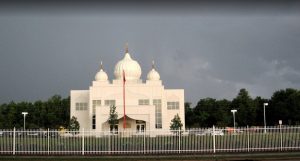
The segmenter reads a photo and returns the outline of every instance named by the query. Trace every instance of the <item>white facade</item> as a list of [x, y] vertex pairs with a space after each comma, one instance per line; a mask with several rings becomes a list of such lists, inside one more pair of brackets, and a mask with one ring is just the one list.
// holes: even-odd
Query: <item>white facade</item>
[[71, 96], [70, 117], [75, 116], [80, 124], [80, 128], [83, 128], [87, 130], [108, 131], [110, 130], [110, 126], [107, 121], [109, 117], [110, 105], [115, 104], [119, 121], [117, 129], [121, 131], [123, 130], [123, 73], [124, 70], [126, 80], [125, 85], [125, 99], [126, 129], [140, 131], [149, 130], [153, 131], [158, 130], [169, 130], [171, 121], [177, 113], [179, 115], [183, 124], [183, 129], [185, 128], [184, 103], [184, 89], [165, 89], [160, 78], [159, 73], [155, 70], [154, 65], [147, 75], [147, 79], [144, 83], [140, 78], [142, 72], [139, 64], [134, 60], [131, 57], [127, 49], [124, 58], [116, 64], [114, 71], [115, 78], [110, 82], [107, 75], [103, 69], [101, 61], [101, 66], [100, 71], [96, 74], [95, 79], [89, 89], [90, 90], [71, 90]]

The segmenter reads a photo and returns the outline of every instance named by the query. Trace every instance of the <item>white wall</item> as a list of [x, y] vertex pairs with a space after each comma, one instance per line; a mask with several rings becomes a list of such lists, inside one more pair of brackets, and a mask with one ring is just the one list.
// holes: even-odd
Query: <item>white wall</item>
[[[145, 84], [140, 81], [126, 81], [125, 91], [126, 99], [125, 98], [126, 110], [126, 114], [134, 119], [143, 120], [147, 122], [146, 129], [149, 130], [155, 130], [155, 106], [153, 106], [153, 99], [162, 99], [162, 124], [163, 128], [160, 130], [168, 130], [172, 119], [178, 113], [180, 117], [183, 124], [184, 124], [184, 89], [164, 89], [164, 87], [160, 81], [149, 81], [147, 80]], [[96, 130], [101, 130], [105, 129], [102, 127], [103, 123], [107, 121], [109, 112], [109, 107], [104, 105], [104, 100], [116, 100], [116, 105], [119, 116], [123, 116], [123, 85], [122, 81], [114, 80], [113, 83], [105, 82], [101, 82], [93, 81], [92, 86], [90, 86], [89, 90], [71, 91], [71, 116], [73, 115], [77, 117], [80, 125], [86, 129], [91, 129], [92, 127], [91, 123], [92, 117], [92, 100], [101, 100], [101, 106], [96, 108]], [[75, 102], [89, 102], [89, 109], [86, 111], [75, 111]], [[179, 101], [179, 110], [167, 110], [167, 101]], [[138, 106], [138, 99], [149, 99], [150, 105], [146, 106]]]
[[[89, 118], [89, 110], [81, 111], [76, 111], [76, 106], [74, 105], [78, 102], [84, 102], [89, 103], [89, 91], [87, 90], [71, 90], [70, 94], [71, 98], [70, 106], [70, 117], [75, 116], [80, 124], [80, 129], [84, 128], [85, 129], [90, 129], [89, 123], [90, 125]], [[88, 105], [89, 107], [89, 104]]]

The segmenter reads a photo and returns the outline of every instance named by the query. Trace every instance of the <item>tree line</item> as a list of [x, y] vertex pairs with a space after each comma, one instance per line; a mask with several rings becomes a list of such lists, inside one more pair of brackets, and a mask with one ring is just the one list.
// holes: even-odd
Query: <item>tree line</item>
[[[198, 127], [210, 127], [214, 125], [222, 127], [233, 126], [233, 116], [230, 110], [235, 109], [237, 110], [236, 115], [236, 126], [264, 126], [263, 106], [264, 102], [269, 104], [266, 107], [266, 121], [268, 126], [278, 125], [278, 120], [282, 120], [283, 124], [288, 125], [300, 125], [300, 90], [288, 88], [287, 89], [275, 91], [270, 99], [266, 99], [259, 97], [252, 98], [246, 89], [241, 89], [237, 95], [233, 100], [222, 99], [218, 100], [213, 98], [206, 98], [200, 99], [196, 105], [192, 108], [190, 103], [185, 103], [185, 123], [187, 128]], [[23, 102], [16, 103], [16, 102], [5, 103], [0, 105], [0, 129], [10, 129], [14, 127], [19, 128], [23, 128], [23, 116], [21, 113], [25, 111], [29, 113], [26, 116], [26, 128], [34, 129], [43, 128], [58, 128], [61, 126], [68, 127], [70, 123], [70, 97], [64, 98], [58, 95], [55, 95], [45, 101]]]
[[21, 102], [17, 103], [15, 102], [5, 103], [0, 106], [0, 129], [11, 129], [15, 127], [18, 128], [23, 128], [23, 121], [24, 117], [21, 113], [25, 111], [29, 113], [26, 116], [26, 128], [33, 129], [37, 129], [41, 128], [45, 129], [48, 128], [53, 129], [57, 129], [61, 126], [68, 127], [70, 120], [70, 98], [63, 98], [59, 95], [55, 95], [45, 101], [41, 101], [41, 100], [33, 102]]
[[230, 101], [225, 99], [217, 100], [213, 98], [205, 98], [199, 100], [195, 107], [191, 107], [191, 103], [185, 103], [185, 119], [186, 127], [190, 128], [193, 127], [210, 127], [214, 125], [222, 127], [233, 126], [233, 113], [231, 113], [232, 108], [238, 110], [235, 114], [236, 119], [236, 126], [264, 126], [264, 102], [269, 104], [265, 106], [266, 120], [267, 126], [271, 126], [278, 125], [281, 119], [284, 125], [300, 125], [300, 91], [296, 89], [286, 88], [288, 89], [281, 90], [274, 92], [271, 98], [267, 99], [260, 97], [252, 98], [246, 89], [241, 89], [237, 95], [234, 99]]

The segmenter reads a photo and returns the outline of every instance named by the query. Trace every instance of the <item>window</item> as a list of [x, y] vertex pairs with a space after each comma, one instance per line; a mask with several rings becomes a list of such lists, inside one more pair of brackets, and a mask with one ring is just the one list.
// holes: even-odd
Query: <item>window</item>
[[167, 102], [167, 109], [170, 110], [178, 110], [179, 108], [179, 102]]
[[136, 127], [136, 133], [144, 133], [145, 129], [145, 125], [143, 124], [137, 124]]
[[118, 125], [110, 125], [110, 133], [113, 134], [118, 134]]
[[161, 100], [159, 99], [155, 99], [153, 100], [153, 104], [155, 107], [155, 126], [157, 129], [161, 129], [162, 127], [162, 113], [161, 104]]
[[110, 106], [115, 105], [115, 100], [105, 100], [105, 106]]
[[92, 129], [96, 129], [96, 115], [93, 115], [92, 120]]
[[92, 110], [93, 108], [92, 115], [93, 113], [92, 122], [92, 129], [96, 129], [96, 106], [101, 106], [101, 100], [93, 100], [92, 103]]
[[138, 102], [139, 100], [138, 104], [141, 105], [149, 105], [149, 99], [139, 99]]
[[92, 113], [95, 114], [96, 112], [96, 106], [101, 106], [101, 100], [93, 100], [92, 102], [92, 106], [93, 110]]
[[139, 134], [144, 133], [145, 129], [146, 122], [141, 120], [136, 120], [136, 133]]
[[79, 102], [81, 103], [76, 103], [75, 105], [76, 111], [80, 111], [87, 110], [88, 104], [89, 103], [85, 103]]

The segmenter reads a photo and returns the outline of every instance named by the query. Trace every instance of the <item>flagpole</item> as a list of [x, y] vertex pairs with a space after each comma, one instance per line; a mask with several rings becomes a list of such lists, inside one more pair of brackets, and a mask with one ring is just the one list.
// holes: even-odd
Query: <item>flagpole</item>
[[126, 121], [125, 106], [125, 83], [126, 79], [125, 78], [125, 73], [123, 69], [123, 109], [124, 113], [123, 120], [123, 128], [125, 131], [126, 125]]

